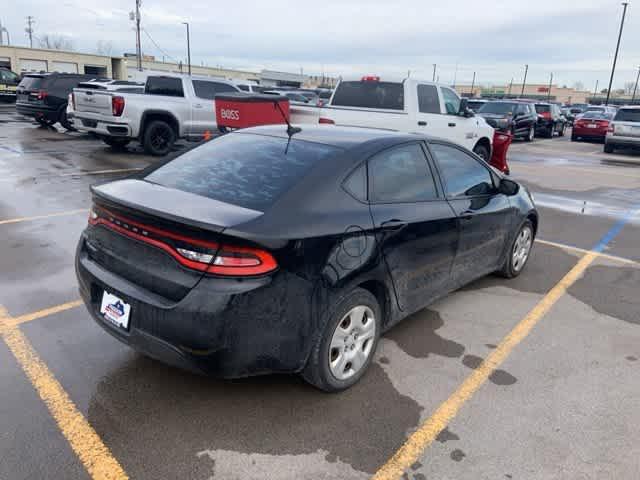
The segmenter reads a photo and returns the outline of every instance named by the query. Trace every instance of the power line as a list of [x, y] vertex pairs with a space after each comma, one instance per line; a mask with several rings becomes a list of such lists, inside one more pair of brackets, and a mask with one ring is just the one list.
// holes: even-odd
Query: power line
[[164, 51], [151, 36], [148, 31], [144, 28], [141, 29], [149, 39], [160, 52], [167, 57], [177, 63], [179, 61]]

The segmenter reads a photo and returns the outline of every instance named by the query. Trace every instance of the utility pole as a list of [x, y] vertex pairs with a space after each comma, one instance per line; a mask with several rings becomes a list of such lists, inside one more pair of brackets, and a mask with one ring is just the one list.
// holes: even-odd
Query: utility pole
[[528, 64], [525, 65], [525, 70], [523, 82], [521, 92], [521, 98], [524, 94], [524, 92], [526, 81], [528, 70]]
[[454, 74], [453, 85], [453, 89], [455, 90], [456, 83], [457, 79], [458, 67], [458, 62], [456, 62], [456, 65]]
[[5, 32], [7, 36], [7, 45], [11, 46], [10, 45], [10, 39], [8, 30], [4, 27], [2, 25], [0, 21], [0, 45], [3, 45], [3, 35], [2, 37], [3, 32]]
[[434, 62], [433, 67], [433, 76], [432, 81], [435, 82], [436, 80], [436, 68], [437, 66]]
[[141, 0], [136, 0], [136, 10], [135, 14], [136, 28], [136, 45], [137, 53], [136, 51], [137, 59], [137, 63], [138, 71], [142, 72], [142, 53], [141, 44], [140, 25], [141, 21], [140, 10]]
[[596, 80], [596, 82], [594, 90], [594, 99], [597, 98], [598, 85], [599, 81], [600, 80]]
[[626, 13], [627, 8], [628, 6], [628, 2], [623, 2], [623, 12], [621, 20], [618, 38], [615, 52], [614, 57], [610, 79], [605, 105], [608, 105], [609, 100], [616, 66], [619, 49]]
[[634, 88], [631, 102], [632, 106], [635, 102], [635, 98], [638, 85], [638, 81], [640, 80], [640, 65], [638, 68], [638, 72]]
[[553, 74], [551, 71], [549, 85], [548, 90], [548, 94], [547, 101], [550, 101], [551, 91], [552, 84], [553, 78]]
[[476, 73], [474, 70], [473, 75], [473, 76], [471, 88], [471, 97], [474, 97], [474, 89], [476, 77]]
[[181, 22], [185, 25], [186, 25], [187, 43], [187, 50], [188, 58], [187, 56], [188, 70], [188, 75], [191, 76], [191, 66], [190, 45], [190, 32], [189, 23], [187, 22]]
[[33, 25], [35, 22], [35, 20], [33, 16], [27, 16], [27, 27], [25, 31], [28, 35], [29, 36], [30, 48], [33, 48]]
[[512, 89], [514, 79], [513, 76], [509, 85], [508, 92], [509, 97], [511, 95]]

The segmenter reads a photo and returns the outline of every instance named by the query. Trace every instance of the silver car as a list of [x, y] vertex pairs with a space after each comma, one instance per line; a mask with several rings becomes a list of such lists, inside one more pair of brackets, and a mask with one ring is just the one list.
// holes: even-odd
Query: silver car
[[613, 153], [616, 148], [623, 147], [629, 147], [640, 148], [640, 106], [626, 106], [619, 109], [609, 127], [605, 140], [604, 151], [607, 153]]

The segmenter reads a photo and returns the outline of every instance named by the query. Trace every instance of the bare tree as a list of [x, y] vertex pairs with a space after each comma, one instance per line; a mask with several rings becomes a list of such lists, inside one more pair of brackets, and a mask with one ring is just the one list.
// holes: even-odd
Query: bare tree
[[40, 48], [59, 50], [66, 50], [71, 51], [75, 50], [74, 45], [72, 40], [66, 37], [59, 35], [44, 34], [38, 39]]
[[627, 95], [631, 95], [634, 89], [635, 83], [635, 82], [631, 81], [633, 82], [625, 82], [624, 87], [624, 94]]
[[96, 49], [96, 53], [100, 55], [110, 56], [112, 54], [113, 48], [113, 43], [110, 41], [100, 40], [97, 42]]
[[584, 85], [581, 81], [577, 81], [573, 83], [573, 88], [578, 91], [583, 91], [584, 89]]

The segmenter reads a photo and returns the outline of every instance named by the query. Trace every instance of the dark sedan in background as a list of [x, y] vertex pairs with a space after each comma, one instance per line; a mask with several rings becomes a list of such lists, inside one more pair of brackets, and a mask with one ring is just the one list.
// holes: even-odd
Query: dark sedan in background
[[531, 102], [498, 100], [489, 102], [482, 106], [476, 114], [486, 119], [487, 123], [497, 130], [511, 133], [515, 137], [522, 138], [526, 141], [534, 141], [535, 133], [538, 117], [533, 105]]
[[97, 323], [119, 340], [152, 357], [183, 368], [230, 377], [276, 372], [299, 372], [312, 384], [326, 391], [341, 391], [357, 382], [371, 362], [381, 333], [441, 296], [493, 271], [512, 278], [524, 269], [538, 226], [538, 215], [527, 189], [501, 175], [472, 153], [447, 141], [379, 130], [310, 126], [289, 138], [281, 126], [243, 129], [223, 136], [136, 176], [93, 187], [93, 208], [77, 249], [76, 268], [82, 298]]

